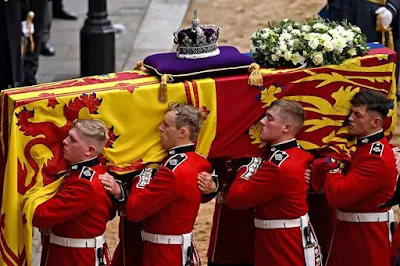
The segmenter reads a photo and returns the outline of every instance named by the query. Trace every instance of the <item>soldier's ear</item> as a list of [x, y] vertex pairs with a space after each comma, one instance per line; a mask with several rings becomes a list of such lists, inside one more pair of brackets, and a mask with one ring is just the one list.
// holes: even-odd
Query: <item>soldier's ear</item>
[[294, 126], [290, 123], [286, 123], [286, 125], [285, 123], [282, 131], [285, 133], [287, 133], [291, 131], [293, 127]]
[[97, 150], [95, 146], [94, 145], [90, 145], [89, 147], [88, 145], [87, 151], [86, 149], [85, 155], [90, 156], [94, 154], [95, 154], [95, 153]]
[[183, 137], [187, 136], [189, 135], [189, 131], [187, 127], [183, 127], [179, 129], [180, 136]]

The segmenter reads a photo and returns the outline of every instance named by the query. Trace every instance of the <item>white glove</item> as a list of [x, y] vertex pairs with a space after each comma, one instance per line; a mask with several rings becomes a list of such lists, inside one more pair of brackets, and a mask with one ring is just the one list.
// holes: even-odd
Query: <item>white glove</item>
[[385, 7], [379, 7], [375, 12], [375, 14], [382, 14], [382, 26], [387, 27], [389, 27], [391, 23], [393, 18], [393, 14]]
[[26, 20], [21, 22], [22, 32], [23, 33], [25, 37], [29, 37], [29, 33], [34, 33], [34, 25], [35, 24], [31, 23], [30, 31], [28, 28], [28, 24]]

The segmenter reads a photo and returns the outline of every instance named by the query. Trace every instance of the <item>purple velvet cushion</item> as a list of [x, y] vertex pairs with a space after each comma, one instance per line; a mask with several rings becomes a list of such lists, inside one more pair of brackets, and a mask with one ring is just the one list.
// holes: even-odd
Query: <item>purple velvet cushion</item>
[[219, 75], [229, 75], [235, 73], [244, 73], [248, 71], [248, 67], [254, 62], [254, 58], [241, 54], [236, 48], [229, 46], [219, 46], [220, 54], [217, 56], [199, 59], [181, 59], [177, 57], [175, 52], [156, 54], [146, 57], [143, 63], [145, 67], [160, 76], [164, 74], [171, 75], [175, 80], [180, 78], [185, 79], [190, 78], [207, 77]]

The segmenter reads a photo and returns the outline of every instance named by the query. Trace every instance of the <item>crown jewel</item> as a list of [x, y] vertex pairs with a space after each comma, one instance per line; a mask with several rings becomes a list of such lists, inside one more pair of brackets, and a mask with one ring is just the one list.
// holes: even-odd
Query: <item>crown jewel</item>
[[194, 16], [191, 22], [192, 23], [191, 27], [182, 28], [175, 32], [174, 33], [174, 42], [178, 44], [177, 51], [177, 57], [187, 59], [194, 59], [210, 57], [214, 56], [219, 55], [220, 51], [219, 51], [217, 42], [219, 35], [219, 27], [215, 25], [204, 25], [200, 24], [200, 20], [197, 16], [197, 11], [195, 8], [194, 12]]

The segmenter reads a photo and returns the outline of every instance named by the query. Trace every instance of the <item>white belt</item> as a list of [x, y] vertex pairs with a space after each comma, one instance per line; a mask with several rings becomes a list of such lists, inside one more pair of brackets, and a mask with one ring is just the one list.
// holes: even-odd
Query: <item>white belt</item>
[[336, 214], [337, 218], [339, 221], [352, 222], [357, 222], [355, 223], [364, 222], [388, 222], [390, 219], [391, 214], [393, 217], [393, 210], [391, 210], [386, 212], [372, 213], [354, 213], [344, 212], [337, 210], [336, 209]]
[[78, 248], [95, 248], [102, 247], [105, 242], [104, 234], [100, 236], [93, 238], [87, 239], [75, 238], [71, 238], [61, 237], [56, 235], [52, 233], [50, 236], [50, 243], [65, 247]]
[[265, 229], [274, 229], [287, 228], [291, 228], [307, 226], [309, 219], [309, 217], [307, 213], [299, 218], [295, 219], [289, 219], [269, 220], [263, 220], [255, 218], [254, 220], [254, 224], [256, 228]]
[[141, 234], [142, 236], [142, 240], [157, 244], [168, 244], [181, 245], [182, 247], [182, 265], [185, 265], [187, 261], [187, 253], [188, 249], [192, 244], [192, 233], [190, 233], [179, 235], [169, 235], [153, 234], [142, 230]]

